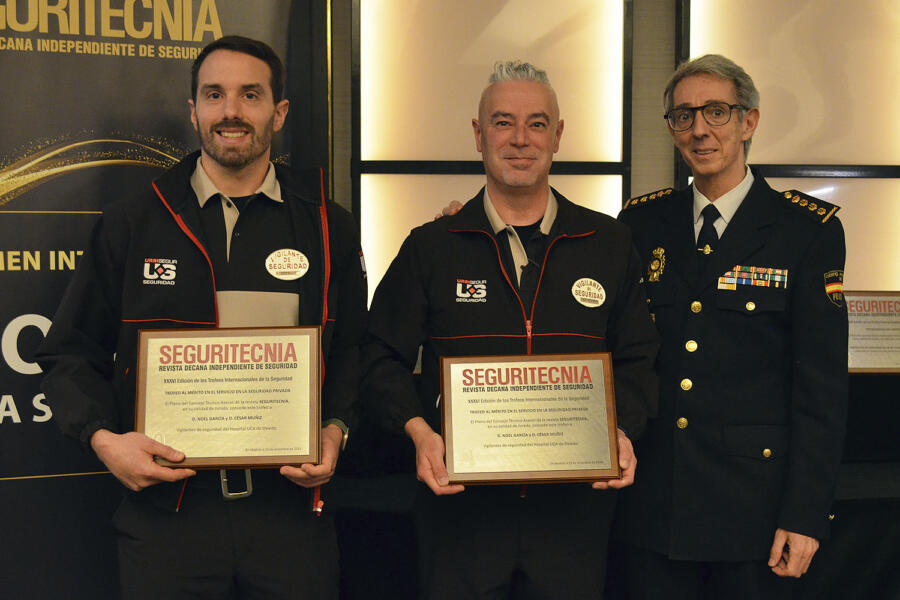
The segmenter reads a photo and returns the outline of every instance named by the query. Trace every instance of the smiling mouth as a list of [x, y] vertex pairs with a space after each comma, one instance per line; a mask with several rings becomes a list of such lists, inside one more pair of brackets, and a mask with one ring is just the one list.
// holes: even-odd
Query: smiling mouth
[[252, 133], [253, 129], [249, 124], [239, 121], [223, 121], [218, 123], [212, 128], [214, 133], [226, 140], [238, 140]]
[[701, 156], [705, 156], [710, 155], [716, 152], [716, 150], [710, 149], [702, 150], [704, 149], [694, 149], [693, 153]]

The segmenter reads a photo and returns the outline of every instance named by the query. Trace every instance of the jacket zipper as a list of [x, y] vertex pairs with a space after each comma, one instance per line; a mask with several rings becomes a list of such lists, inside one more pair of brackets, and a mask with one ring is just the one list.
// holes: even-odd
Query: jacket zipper
[[526, 319], [526, 328], [528, 343], [528, 354], [531, 354], [532, 328], [537, 297], [539, 293], [544, 272], [548, 259], [550, 251], [557, 241], [564, 238], [572, 238], [585, 237], [596, 233], [596, 229], [588, 232], [580, 234], [562, 234], [551, 240], [546, 249], [542, 264], [539, 278], [532, 303], [530, 317]]
[[183, 220], [170, 206], [154, 181], [152, 185], [158, 196], [179, 227], [201, 252], [205, 258], [209, 267], [213, 285], [213, 300], [215, 315], [215, 327], [219, 328], [219, 318], [216, 289], [215, 275], [211, 260], [205, 248], [199, 240], [193, 233]]
[[511, 280], [503, 264], [498, 244], [494, 236], [485, 230], [475, 229], [469, 230], [449, 230], [455, 232], [475, 232], [484, 234], [492, 241], [495, 247], [499, 264], [502, 272], [508, 284], [518, 300], [522, 313], [523, 320], [525, 324], [526, 340], [526, 354], [530, 355], [532, 352], [532, 328], [531, 319], [527, 316], [524, 305], [515, 286], [511, 282]]
[[[176, 214], [170, 206], [157, 186], [155, 182], [151, 183], [158, 196], [166, 208], [170, 213], [178, 226], [187, 236], [201, 252], [207, 261], [209, 267], [213, 285], [213, 300], [215, 315], [215, 327], [219, 328], [219, 318], [215, 279], [215, 275], [211, 260], [204, 246], [184, 222], [180, 215]], [[179, 512], [183, 501], [189, 479], [185, 479], [183, 483], [178, 497], [176, 501], [175, 512]]]
[[466, 230], [449, 230], [456, 232], [463, 232], [467, 231], [481, 233], [487, 236], [494, 243], [501, 271], [510, 287], [514, 293], [520, 305], [525, 326], [526, 338], [526, 355], [532, 355], [533, 329], [533, 322], [536, 303], [550, 251], [557, 241], [564, 238], [575, 238], [584, 237], [595, 234], [596, 230], [591, 231], [580, 234], [562, 234], [553, 239], [549, 244], [545, 252], [538, 283], [536, 287], [534, 297], [532, 303], [530, 314], [527, 314], [520, 296], [516, 288], [511, 282], [510, 278], [504, 267], [496, 238], [487, 231], [478, 229]]

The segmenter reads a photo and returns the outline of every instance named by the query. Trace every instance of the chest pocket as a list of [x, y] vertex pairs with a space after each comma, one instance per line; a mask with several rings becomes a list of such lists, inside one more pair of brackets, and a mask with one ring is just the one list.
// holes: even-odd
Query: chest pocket
[[734, 311], [748, 316], [765, 315], [785, 311], [787, 304], [787, 295], [786, 290], [780, 288], [770, 289], [761, 288], [756, 290], [751, 288], [745, 292], [728, 290], [718, 292], [716, 300], [716, 304], [719, 309]]
[[646, 285], [645, 289], [647, 296], [647, 300], [650, 316], [654, 323], [657, 323], [658, 313], [671, 314], [671, 309], [675, 302], [675, 294], [673, 289], [662, 284], [656, 283], [651, 283]]
[[646, 285], [645, 291], [646, 291], [648, 302], [651, 311], [657, 307], [665, 307], [674, 303], [675, 299], [674, 289], [658, 283], [651, 283]]

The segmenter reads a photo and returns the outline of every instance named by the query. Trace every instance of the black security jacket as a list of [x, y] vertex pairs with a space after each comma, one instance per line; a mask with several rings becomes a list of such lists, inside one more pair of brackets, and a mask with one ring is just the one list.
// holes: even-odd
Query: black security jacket
[[[45, 373], [42, 385], [55, 419], [64, 432], [87, 443], [100, 427], [121, 433], [134, 429], [137, 335], [138, 329], [213, 328], [218, 324], [215, 275], [202, 239], [198, 203], [189, 181], [200, 153], [193, 153], [158, 178], [150, 187], [109, 206], [94, 228], [87, 249], [57, 311], [52, 326], [39, 351], [38, 360]], [[277, 166], [276, 172], [292, 221], [297, 248], [310, 259], [309, 271], [300, 279], [299, 310], [301, 325], [322, 327], [323, 382], [322, 387], [322, 419], [338, 418], [350, 424], [358, 389], [358, 347], [365, 323], [365, 283], [358, 234], [349, 214], [333, 202], [326, 202], [318, 171], [299, 175]], [[144, 285], [143, 268], [146, 258], [177, 259], [174, 285]]]
[[[619, 424], [631, 437], [641, 434], [648, 414], [655, 412], [656, 380], [651, 367], [658, 345], [640, 285], [639, 261], [626, 228], [608, 216], [577, 206], [554, 191], [559, 206], [540, 269], [540, 279], [532, 305], [524, 305], [517, 292], [514, 274], [505, 272], [499, 244], [507, 244], [505, 232], [496, 238], [483, 208], [483, 190], [456, 215], [419, 226], [411, 232], [379, 285], [371, 305], [368, 340], [363, 349], [366, 392], [376, 419], [387, 429], [400, 433], [408, 419], [422, 415], [436, 431], [440, 431], [438, 401], [440, 383], [439, 364], [440, 356], [612, 352], [616, 406]], [[602, 285], [607, 297], [601, 306], [589, 308], [577, 302], [571, 290], [575, 281], [589, 277]], [[460, 302], [456, 287], [461, 280], [485, 285], [483, 302]], [[421, 394], [417, 393], [412, 374], [420, 344], [423, 348]]]

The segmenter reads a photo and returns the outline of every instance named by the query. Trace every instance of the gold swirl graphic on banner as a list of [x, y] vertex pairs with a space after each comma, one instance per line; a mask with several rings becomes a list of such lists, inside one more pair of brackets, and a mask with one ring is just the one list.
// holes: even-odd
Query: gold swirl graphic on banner
[[147, 143], [127, 139], [102, 138], [75, 142], [48, 142], [33, 145], [44, 146], [9, 165], [0, 165], [0, 207], [26, 191], [52, 178], [79, 170], [108, 166], [120, 166], [124, 165], [168, 168], [175, 164], [184, 153], [163, 140], [153, 140]]

